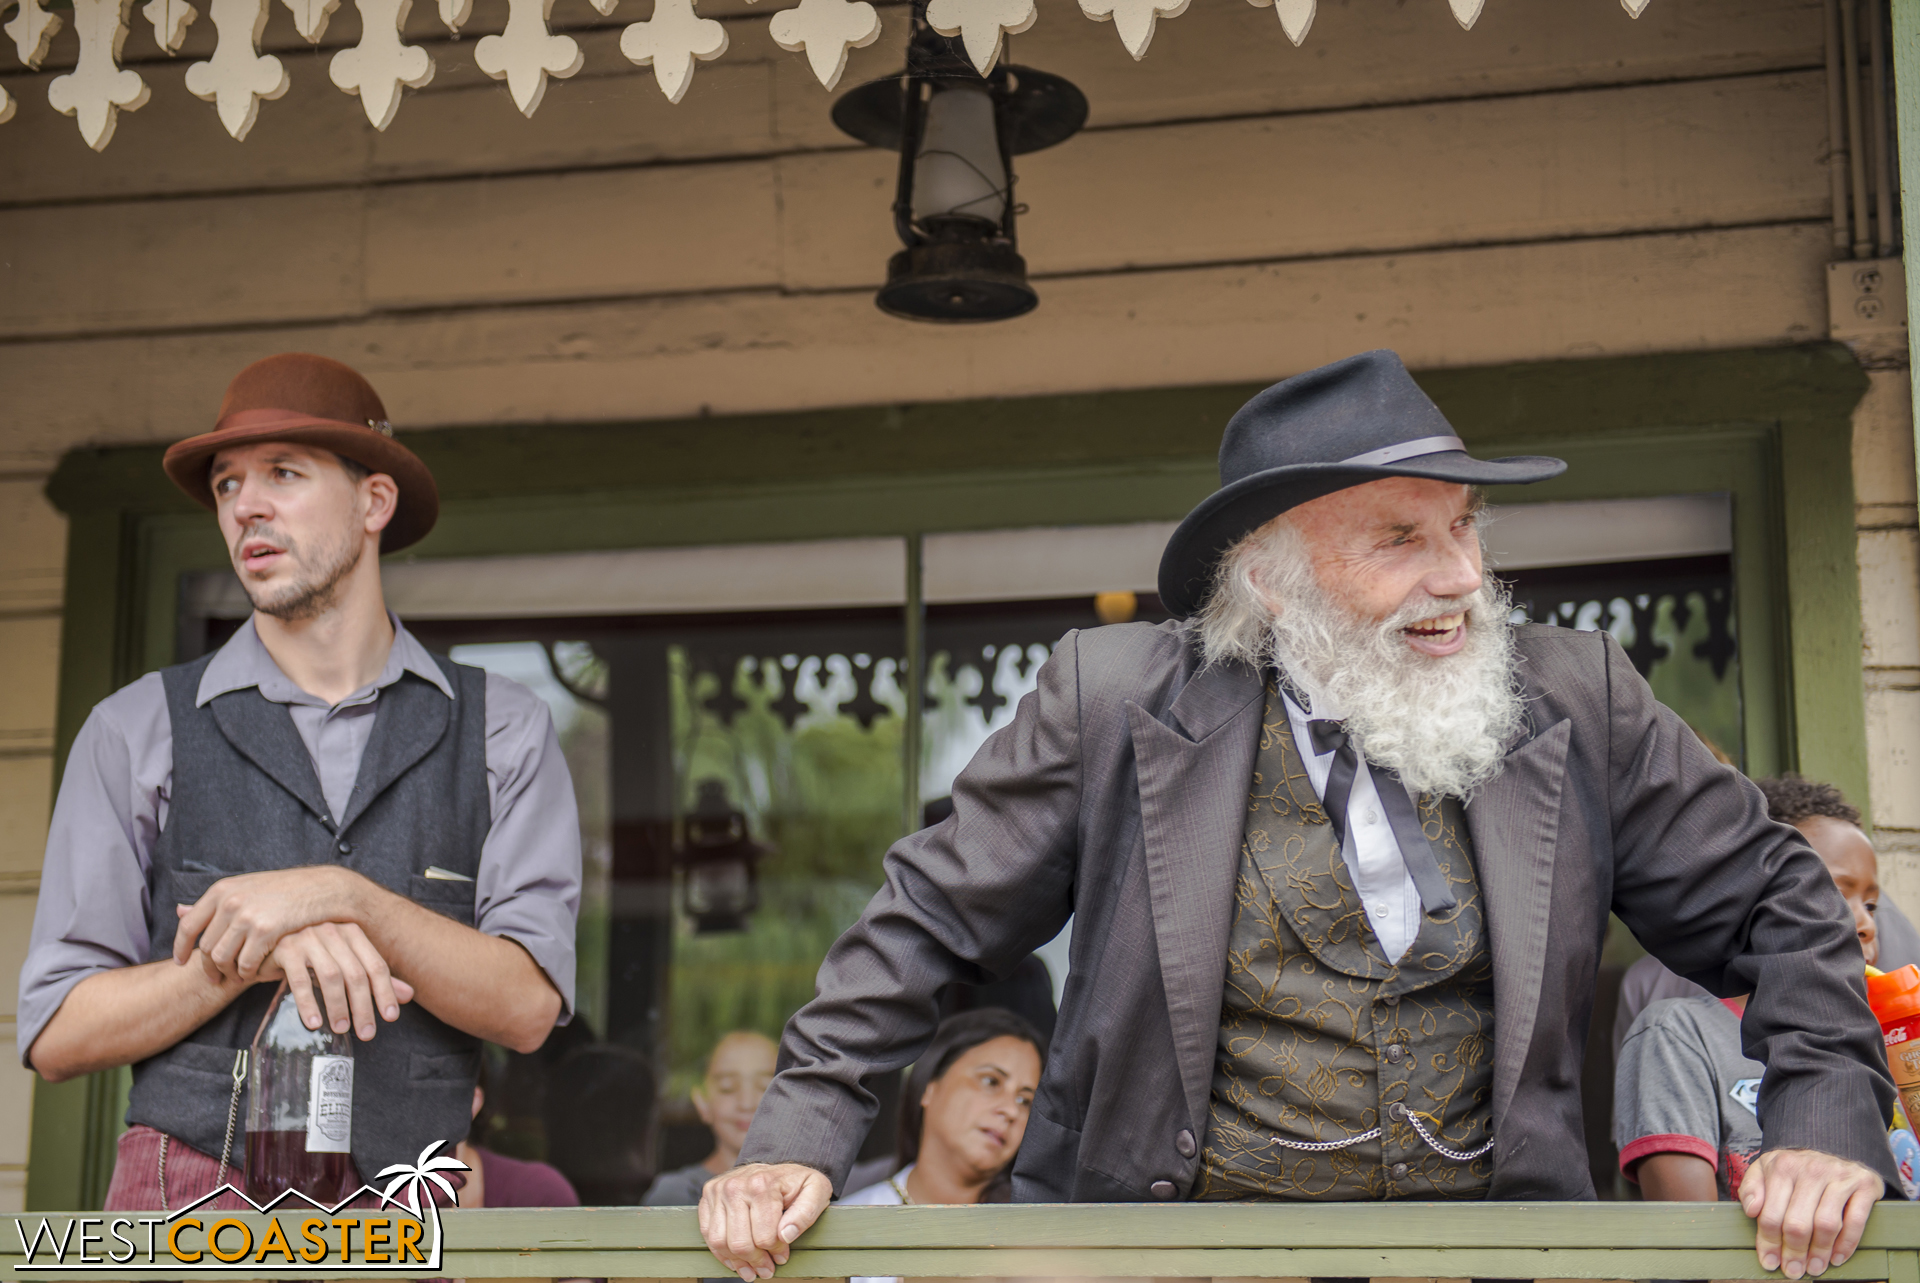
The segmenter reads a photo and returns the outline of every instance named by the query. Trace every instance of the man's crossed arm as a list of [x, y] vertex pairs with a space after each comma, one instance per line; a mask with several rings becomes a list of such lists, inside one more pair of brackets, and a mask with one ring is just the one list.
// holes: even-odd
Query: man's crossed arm
[[256, 983], [286, 977], [308, 1027], [318, 1028], [324, 1017], [338, 1033], [353, 1029], [363, 1041], [373, 1038], [378, 1020], [396, 1021], [401, 1003], [414, 1000], [454, 1028], [526, 1052], [539, 1047], [559, 1014], [562, 997], [524, 947], [453, 921], [336, 865], [242, 874], [217, 881], [194, 906], [181, 906], [173, 959], [96, 973], [73, 987], [28, 1053], [35, 1069], [51, 1082], [143, 1059], [177, 1043]]

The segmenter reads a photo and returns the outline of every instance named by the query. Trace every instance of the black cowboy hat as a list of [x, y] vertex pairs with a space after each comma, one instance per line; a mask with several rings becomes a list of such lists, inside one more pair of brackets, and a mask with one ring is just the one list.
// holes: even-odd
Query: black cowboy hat
[[1247, 534], [1294, 506], [1339, 490], [1390, 477], [1405, 476], [1476, 485], [1533, 483], [1560, 475], [1567, 466], [1563, 460], [1535, 455], [1483, 460], [1472, 457], [1446, 418], [1414, 381], [1396, 353], [1384, 349], [1363, 353], [1297, 376], [1263, 390], [1237, 412], [1226, 427], [1220, 454], [1221, 488], [1196, 507], [1177, 528], [1163, 554], [1158, 579], [1161, 602], [1175, 616], [1189, 616], [1205, 604], [1220, 557]]

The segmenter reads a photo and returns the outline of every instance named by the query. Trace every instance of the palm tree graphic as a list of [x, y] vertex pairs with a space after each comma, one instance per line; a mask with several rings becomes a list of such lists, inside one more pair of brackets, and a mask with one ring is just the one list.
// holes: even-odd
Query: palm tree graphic
[[[413, 1165], [396, 1164], [379, 1171], [376, 1181], [392, 1177], [382, 1193], [382, 1201], [405, 1207], [417, 1219], [421, 1219], [421, 1206], [424, 1194], [427, 1207], [434, 1210], [437, 1231], [437, 1209], [429, 1189], [429, 1183], [443, 1192], [449, 1204], [457, 1200], [455, 1188], [440, 1172], [472, 1170], [466, 1164], [451, 1156], [434, 1156], [434, 1151], [447, 1142], [440, 1140], [427, 1146]], [[404, 1187], [404, 1198], [397, 1198], [395, 1193]]]

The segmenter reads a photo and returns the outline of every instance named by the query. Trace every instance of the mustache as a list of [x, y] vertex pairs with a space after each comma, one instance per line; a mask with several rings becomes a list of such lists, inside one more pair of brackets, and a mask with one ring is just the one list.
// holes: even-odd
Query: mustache
[[270, 522], [258, 522], [241, 526], [229, 551], [237, 555], [239, 548], [248, 541], [256, 538], [266, 540], [289, 552], [295, 551], [295, 542]]
[[1438, 598], [1419, 589], [1377, 626], [1380, 633], [1390, 635], [1429, 619], [1464, 612], [1468, 617], [1469, 624], [1481, 622], [1479, 616], [1488, 604], [1486, 590], [1482, 587], [1464, 595]]

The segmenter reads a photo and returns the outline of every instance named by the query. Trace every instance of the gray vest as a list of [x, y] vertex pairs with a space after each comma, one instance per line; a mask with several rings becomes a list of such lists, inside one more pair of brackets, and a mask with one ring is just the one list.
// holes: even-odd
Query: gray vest
[[[469, 926], [475, 921], [475, 882], [425, 878], [430, 865], [474, 879], [491, 819], [485, 757], [485, 673], [435, 657], [458, 697], [451, 701], [432, 684], [410, 672], [380, 693], [378, 711], [345, 815], [330, 816], [313, 764], [286, 706], [267, 701], [255, 687], [226, 693], [196, 708], [195, 696], [210, 657], [162, 672], [173, 736], [172, 796], [148, 875], [150, 960], [171, 957], [178, 904], [193, 904], [216, 881], [231, 874], [339, 863], [416, 902]], [[433, 1141], [458, 1142], [468, 1131], [479, 1066], [479, 1041], [443, 1023], [415, 1002], [402, 1005], [397, 1023], [381, 1022], [372, 1042], [354, 1042], [352, 1157], [363, 1180], [392, 1164], [412, 1161]], [[207, 1154], [219, 1155], [227, 1126], [234, 1050], [251, 1044], [277, 986], [261, 983], [171, 1049], [135, 1065], [127, 1121], [155, 1128]], [[231, 1158], [237, 1169], [244, 1159], [245, 1090]]]
[[[1382, 952], [1295, 746], [1282, 700], [1269, 685], [1244, 827], [1207, 1136], [1195, 1199], [1482, 1198], [1492, 1179], [1491, 1155], [1460, 1163], [1434, 1151], [1400, 1111], [1409, 1111], [1436, 1141], [1459, 1155], [1477, 1151], [1491, 1139], [1493, 968], [1463, 809], [1453, 800], [1421, 799], [1421, 819], [1459, 904], [1450, 913], [1425, 915], [1415, 942], [1397, 963]], [[1378, 1127], [1383, 1135], [1351, 1145], [1341, 1143]]]

